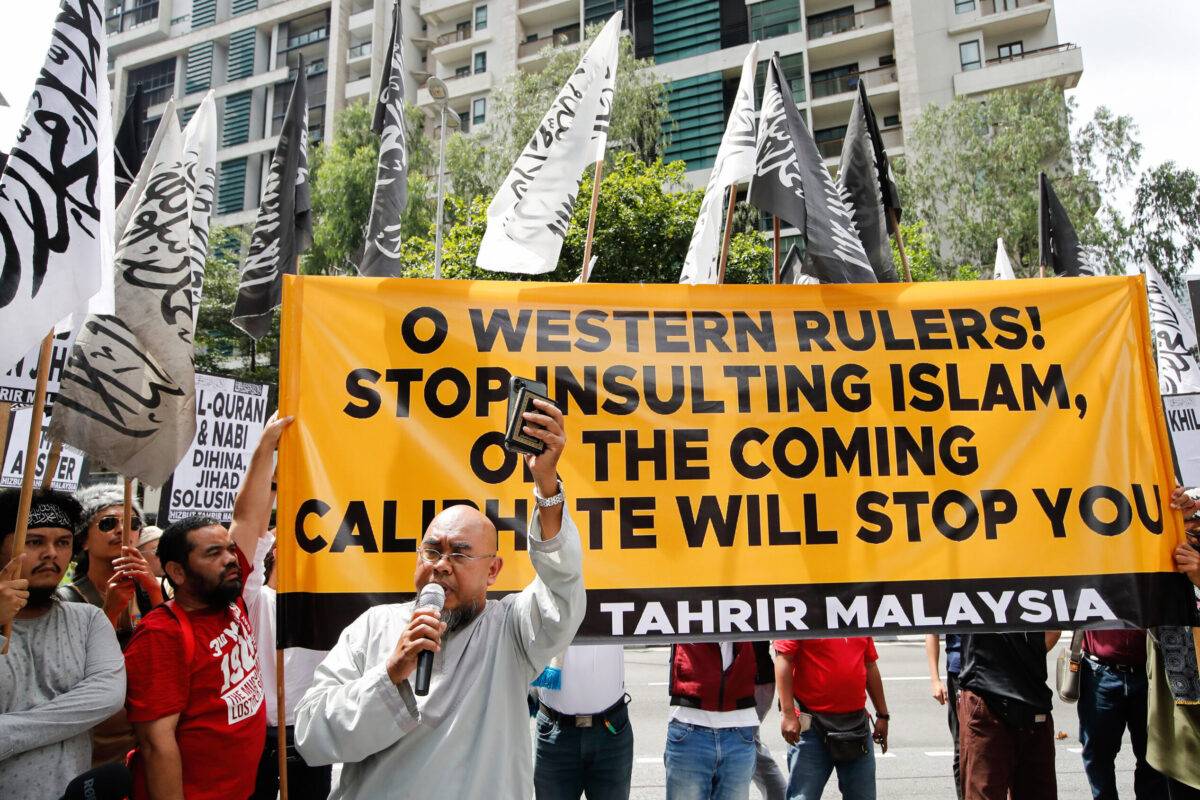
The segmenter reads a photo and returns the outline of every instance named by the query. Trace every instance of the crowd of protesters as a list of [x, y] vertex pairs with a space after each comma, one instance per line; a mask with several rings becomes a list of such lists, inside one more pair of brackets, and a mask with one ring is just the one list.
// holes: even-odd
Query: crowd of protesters
[[[289, 796], [296, 798], [485, 797], [560, 800], [629, 798], [634, 756], [621, 646], [570, 644], [583, 615], [582, 550], [556, 469], [567, 438], [558, 409], [539, 404], [526, 431], [547, 443], [543, 455], [528, 458], [537, 509], [529, 527], [529, 556], [538, 577], [524, 590], [493, 602], [485, 597], [503, 566], [492, 521], [468, 506], [451, 507], [434, 519], [418, 549], [414, 589], [436, 582], [447, 598], [441, 612], [409, 603], [374, 607], [344, 631], [331, 652], [291, 649], [285, 653], [286, 706], [276, 705], [273, 451], [289, 419], [269, 422], [241, 485], [230, 526], [197, 516], [156, 529], [135, 504], [126, 527], [123, 491], [95, 486], [76, 494], [36, 489], [29, 509], [24, 552], [13, 553], [19, 506], [18, 490], [0, 490], [0, 623], [14, 627], [0, 662], [0, 799], [72, 798], [274, 798], [280, 787], [278, 741], [285, 743]], [[767, 800], [817, 800], [834, 774], [843, 799], [876, 798], [875, 749], [887, 753], [890, 719], [877, 650], [870, 636], [761, 642], [680, 643], [671, 647], [668, 696], [671, 710], [664, 756], [668, 800], [749, 798], [752, 785]], [[1135, 760], [1134, 791], [1138, 799], [1200, 797], [1200, 673], [1190, 629], [1078, 631], [1081, 670], [1078, 710], [1084, 769], [1096, 800], [1117, 798], [1114, 764], [1127, 729]], [[934, 700], [945, 705], [954, 748], [952, 779], [960, 798], [988, 800], [1056, 798], [1054, 730], [1047, 656], [1060, 637], [1054, 631], [946, 635], [944, 680], [939, 636], [925, 638]], [[760, 724], [774, 704], [789, 751], [783, 770], [760, 739]], [[1178, 570], [1200, 588], [1200, 546], [1193, 538], [1174, 553]], [[1189, 537], [1200, 528], [1200, 501], [1178, 489], [1171, 504], [1186, 516]], [[427, 696], [415, 673], [423, 652], [434, 654]], [[531, 748], [528, 715], [536, 715], [536, 745]]]

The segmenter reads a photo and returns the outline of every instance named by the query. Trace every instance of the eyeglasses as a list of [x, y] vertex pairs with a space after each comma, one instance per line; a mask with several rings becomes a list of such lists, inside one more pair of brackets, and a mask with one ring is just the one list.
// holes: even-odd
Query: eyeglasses
[[417, 551], [422, 561], [428, 564], [435, 565], [440, 562], [443, 558], [447, 558], [452, 565], [463, 566], [469, 563], [477, 560], [496, 557], [496, 553], [484, 555], [470, 555], [460, 552], [444, 553], [436, 548], [422, 548]]
[[[98, 519], [97, 526], [100, 531], [106, 533], [113, 531], [121, 524], [122, 520], [120, 516], [110, 515]], [[143, 525], [142, 520], [135, 515], [131, 517], [130, 528], [132, 532], [140, 531]]]

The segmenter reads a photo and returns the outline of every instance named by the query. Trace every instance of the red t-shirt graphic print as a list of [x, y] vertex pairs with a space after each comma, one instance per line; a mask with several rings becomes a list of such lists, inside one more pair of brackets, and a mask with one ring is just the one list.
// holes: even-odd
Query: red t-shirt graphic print
[[[265, 738], [266, 721], [265, 698], [252, 627], [241, 597], [224, 609], [186, 612], [194, 643], [191, 663], [183, 669], [185, 654], [180, 623], [166, 607], [154, 610], [143, 619], [125, 651], [128, 682], [127, 707], [130, 722], [147, 722], [179, 713], [176, 736], [182, 758], [184, 791], [188, 800], [222, 800], [248, 796], [253, 792], [257, 766]], [[145, 764], [140, 757], [134, 760], [134, 800], [147, 799]], [[243, 577], [249, 574], [250, 566], [239, 551]]]

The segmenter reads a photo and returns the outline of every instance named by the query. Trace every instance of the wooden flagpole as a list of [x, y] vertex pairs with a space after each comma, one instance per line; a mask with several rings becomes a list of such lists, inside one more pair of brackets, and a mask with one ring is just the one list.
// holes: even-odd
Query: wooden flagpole
[[728, 193], [729, 197], [722, 244], [719, 262], [718, 278], [717, 283], [723, 284], [725, 279], [728, 255], [731, 240], [733, 219], [737, 196], [737, 183], [732, 183], [729, 187]]
[[131, 478], [125, 476], [123, 485], [124, 489], [122, 525], [122, 547], [128, 547], [132, 546], [131, 528], [133, 508], [133, 483]]
[[781, 268], [780, 255], [780, 223], [778, 217], [773, 217], [773, 283], [778, 284], [780, 280], [780, 272]]
[[8, 402], [0, 402], [0, 455], [6, 450], [8, 438], [8, 429], [11, 413], [12, 403]]
[[596, 213], [598, 206], [600, 186], [603, 168], [603, 159], [599, 159], [595, 164], [591, 203], [583, 259], [582, 282], [587, 283], [589, 279], [589, 264], [591, 256]]
[[896, 217], [895, 208], [888, 208], [888, 212], [889, 220], [895, 232], [895, 237], [897, 245], [901, 258], [905, 282], [912, 282], [910, 267], [909, 262], [900, 228], [899, 221]]
[[43, 476], [41, 488], [44, 490], [51, 488], [54, 474], [56, 471], [60, 462], [63, 444], [60, 440], [54, 439], [51, 444]]
[[[41, 430], [47, 391], [47, 383], [55, 331], [51, 330], [42, 341], [38, 362], [35, 393], [27, 442], [25, 463], [24, 463], [12, 552], [14, 556], [24, 552], [30, 510], [34, 485], [38, 451], [40, 447]], [[6, 640], [0, 655], [7, 655], [12, 633], [11, 621], [3, 627]]]
[[[278, 638], [277, 636], [275, 658], [277, 714], [277, 746], [280, 800], [288, 800], [288, 779], [287, 770], [285, 692], [284, 671], [284, 650], [278, 647]], [[278, 569], [278, 559], [275, 568]]]

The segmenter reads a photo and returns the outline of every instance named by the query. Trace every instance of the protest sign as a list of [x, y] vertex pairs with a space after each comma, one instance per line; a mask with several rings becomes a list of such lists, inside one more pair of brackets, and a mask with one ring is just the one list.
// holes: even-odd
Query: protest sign
[[1200, 486], [1200, 393], [1186, 393], [1162, 396], [1169, 431], [1173, 444], [1176, 460], [1183, 485], [1190, 487]]
[[1188, 609], [1186, 581], [1172, 571], [1171, 550], [1183, 536], [1181, 519], [1167, 507], [1173, 481], [1170, 448], [1149, 345], [1143, 277], [953, 283], [795, 286], [577, 285], [518, 282], [287, 278], [283, 315], [280, 411], [297, 418], [280, 443], [280, 608], [288, 619], [282, 644], [325, 648], [361, 610], [410, 595], [416, 545], [433, 514], [454, 503], [472, 502], [496, 521], [504, 564], [494, 590], [519, 591], [533, 578], [524, 532], [535, 506], [522, 462], [501, 448], [510, 374], [543, 381], [566, 414], [570, 446], [559, 468], [583, 545], [588, 607], [580, 639], [638, 641], [1014, 629], [1067, 629], [1090, 625], [1182, 623]]
[[[40, 342], [15, 365], [0, 377], [0, 402], [7, 402], [16, 405], [30, 405], [33, 401], [36, 387]], [[47, 380], [47, 406], [51, 405], [58, 391], [61, 374], [67, 362], [73, 340], [71, 330], [57, 332], [54, 340], [49, 372]]]
[[[0, 473], [0, 487], [20, 487], [25, 463], [32, 408], [21, 408], [12, 412], [8, 442], [4, 455], [3, 469]], [[78, 487], [83, 473], [85, 454], [73, 447], [64, 444], [51, 484], [51, 488], [73, 493]], [[52, 442], [45, 432], [50, 420], [44, 421], [34, 479], [37, 486], [42, 485]]]
[[267, 418], [268, 389], [266, 385], [197, 373], [197, 429], [191, 445], [161, 493], [158, 521], [163, 526], [192, 515], [210, 516], [224, 522], [231, 521], [235, 497]]

